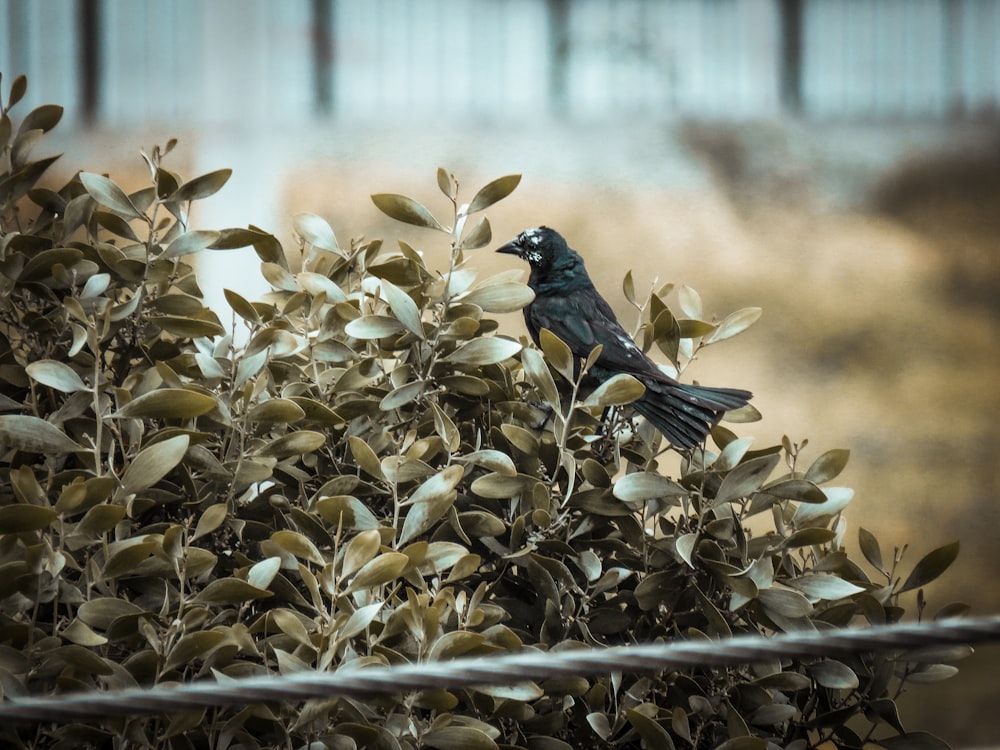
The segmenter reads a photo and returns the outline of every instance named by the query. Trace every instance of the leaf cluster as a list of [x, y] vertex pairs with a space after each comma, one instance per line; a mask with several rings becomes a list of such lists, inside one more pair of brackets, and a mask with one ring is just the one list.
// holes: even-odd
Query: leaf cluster
[[[389, 216], [430, 230], [451, 248], [449, 268], [432, 271], [415, 245], [358, 240], [342, 245], [323, 218], [302, 213], [293, 219], [299, 247], [289, 248], [258, 227], [206, 231], [189, 227], [190, 205], [223, 187], [228, 169], [186, 180], [162, 165], [174, 142], [143, 155], [150, 185], [129, 194], [105, 174], [79, 173], [58, 190], [39, 186], [54, 156], [31, 161], [32, 150], [59, 119], [59, 108], [36, 108], [15, 131], [7, 113], [25, 91], [18, 78], [0, 115], [0, 689], [5, 697], [414, 662], [533, 649], [550, 650], [892, 622], [904, 616], [903, 597], [935, 579], [952, 563], [958, 544], [930, 552], [903, 577], [899, 549], [887, 560], [874, 534], [860, 529], [861, 562], [846, 553], [848, 488], [829, 485], [847, 464], [847, 450], [829, 450], [803, 466], [804, 441], [757, 449], [724, 427], [713, 431], [715, 448], [694, 452], [670, 476], [659, 436], [621, 409], [610, 427], [600, 421], [601, 409], [634, 401], [642, 386], [625, 376], [579, 398], [577, 367], [562, 341], [544, 334], [541, 352], [500, 332], [493, 315], [520, 309], [533, 298], [518, 269], [478, 281], [466, 255], [492, 240], [485, 211], [517, 187], [516, 174], [490, 182], [464, 204], [457, 179], [440, 169], [437, 184], [453, 208], [447, 222], [410, 197], [379, 193], [372, 201]], [[176, 715], [2, 730], [13, 747], [115, 746], [119, 739], [165, 747], [497, 748], [648, 747], [806, 748], [830, 741], [844, 747], [934, 740], [901, 726], [894, 701], [904, 686], [948, 677], [965, 648], [841, 659], [791, 659], [727, 669], [557, 678], [505, 688], [449, 689], [190, 712]], [[668, 287], [639, 300], [629, 273], [624, 291], [640, 313], [639, 337], [682, 369], [702, 347], [739, 333], [760, 315], [755, 309], [704, 322], [700, 297], [687, 286], [677, 291], [686, 319], [676, 320], [664, 302]], [[193, 256], [252, 245], [272, 291], [258, 302], [225, 292], [236, 318], [229, 328], [201, 302]]]

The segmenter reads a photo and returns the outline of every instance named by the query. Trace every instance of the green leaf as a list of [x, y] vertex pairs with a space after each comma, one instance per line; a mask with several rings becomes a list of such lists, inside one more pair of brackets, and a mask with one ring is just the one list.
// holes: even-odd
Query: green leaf
[[41, 129], [25, 130], [22, 128], [17, 136], [11, 149], [11, 153], [10, 158], [12, 167], [15, 171], [25, 165], [27, 162], [31, 152], [44, 133]]
[[154, 485], [181, 462], [190, 443], [190, 437], [185, 433], [153, 444], [141, 450], [125, 470], [121, 480], [120, 493], [124, 495], [135, 494]]
[[149, 321], [160, 327], [163, 331], [186, 338], [212, 338], [226, 334], [225, 330], [214, 315], [210, 312], [203, 318], [168, 315], [149, 316]]
[[848, 461], [850, 454], [849, 449], [832, 449], [819, 456], [812, 464], [806, 472], [805, 479], [816, 484], [821, 484], [834, 478], [842, 472]]
[[827, 499], [821, 503], [806, 503], [799, 505], [793, 516], [793, 523], [797, 526], [802, 526], [825, 516], [832, 516], [844, 509], [853, 499], [854, 492], [851, 488], [841, 487], [825, 487], [821, 489]]
[[444, 195], [450, 199], [454, 198], [456, 190], [456, 186], [453, 178], [444, 168], [439, 167], [436, 174], [437, 182], [439, 188]]
[[414, 200], [405, 196], [397, 194], [382, 193], [372, 195], [371, 198], [376, 207], [391, 218], [408, 224], [442, 231], [446, 231], [425, 206]]
[[454, 422], [442, 408], [432, 401], [430, 404], [435, 428], [435, 430], [443, 442], [443, 446], [451, 453], [458, 452], [461, 444], [461, 434]]
[[713, 333], [718, 327], [714, 324], [695, 319], [682, 319], [677, 321], [680, 338], [691, 339], [707, 336]]
[[500, 518], [486, 511], [467, 511], [457, 513], [458, 522], [461, 529], [461, 533], [470, 538], [498, 537], [504, 534], [508, 527]]
[[512, 445], [522, 452], [530, 456], [534, 456], [538, 454], [539, 442], [535, 433], [531, 431], [513, 424], [502, 424], [500, 427], [502, 433]]
[[340, 629], [337, 636], [342, 639], [351, 638], [365, 630], [372, 623], [385, 603], [377, 602], [372, 604], [366, 605], [354, 611]]
[[293, 227], [296, 233], [304, 240], [315, 247], [332, 252], [340, 253], [340, 249], [333, 231], [327, 221], [321, 217], [310, 213], [298, 213], [293, 218]]
[[144, 218], [144, 214], [138, 210], [129, 197], [117, 184], [107, 177], [93, 173], [81, 172], [79, 176], [82, 183], [89, 194], [100, 204], [131, 218]]
[[698, 319], [702, 314], [703, 307], [701, 298], [698, 292], [692, 287], [685, 285], [681, 285], [677, 290], [678, 301], [681, 309], [689, 318]]
[[219, 232], [207, 230], [195, 230], [181, 234], [171, 242], [159, 258], [164, 259], [173, 258], [200, 252], [218, 242], [221, 236]]
[[252, 422], [271, 424], [288, 424], [297, 422], [305, 418], [305, 411], [296, 403], [290, 399], [280, 398], [273, 398], [252, 407], [247, 414], [247, 419]]
[[69, 625], [62, 629], [60, 635], [74, 644], [91, 648], [105, 645], [109, 642], [107, 638], [98, 634], [91, 628], [78, 619], [74, 619]]
[[788, 479], [767, 486], [761, 490], [761, 494], [770, 495], [779, 499], [818, 504], [826, 502], [828, 498], [820, 488], [810, 481], [802, 479]]
[[468, 342], [447, 356], [445, 360], [454, 364], [478, 366], [498, 363], [513, 356], [523, 349], [518, 342], [497, 336], [474, 339]]
[[762, 309], [758, 307], [752, 307], [739, 310], [725, 317], [713, 333], [704, 340], [705, 344], [711, 344], [734, 336], [746, 329], [759, 319], [762, 313]]
[[72, 440], [58, 428], [46, 421], [37, 417], [25, 415], [0, 415], [0, 443], [26, 452], [37, 453], [69, 453], [82, 450], [84, 448]]
[[624, 276], [622, 284], [623, 293], [629, 303], [638, 308], [640, 306], [636, 298], [635, 284], [633, 277], [633, 273], [631, 269], [629, 269]]
[[550, 330], [546, 328], [542, 328], [539, 333], [539, 344], [546, 358], [559, 373], [569, 382], [574, 382], [574, 365], [572, 353], [569, 347]]
[[826, 659], [811, 665], [807, 665], [806, 670], [821, 686], [832, 689], [853, 689], [858, 687], [860, 683], [858, 677], [853, 670], [841, 662], [830, 659]]
[[318, 431], [306, 430], [300, 430], [276, 438], [259, 450], [258, 455], [266, 457], [284, 458], [311, 453], [322, 447], [326, 442], [326, 435]]
[[472, 483], [470, 488], [473, 493], [481, 497], [498, 499], [515, 497], [526, 489], [525, 478], [520, 475], [512, 476], [496, 472], [492, 472], [477, 478]]
[[956, 560], [959, 550], [959, 541], [937, 548], [926, 555], [918, 562], [897, 593], [901, 593], [924, 586], [939, 577]]
[[[677, 366], [680, 341], [681, 337], [679, 325], [670, 310], [660, 303], [661, 308], [652, 319], [652, 331], [653, 339], [659, 349]], [[660, 299], [655, 294], [651, 299], [651, 303]], [[651, 311], [657, 309], [657, 305], [651, 304]]]
[[273, 263], [279, 265], [284, 268], [288, 269], [288, 262], [281, 244], [275, 236], [260, 229], [250, 224], [249, 230], [258, 233], [258, 237], [252, 244], [255, 252], [262, 262], [269, 263]]
[[314, 296], [321, 294], [325, 294], [328, 302], [342, 302], [347, 300], [345, 293], [333, 280], [321, 274], [313, 272], [304, 271], [295, 275], [294, 278], [300, 288]]
[[599, 359], [603, 350], [603, 344], [597, 344], [589, 353], [583, 363], [583, 369], [588, 372], [596, 363]]
[[348, 335], [361, 340], [374, 340], [399, 335], [407, 329], [398, 318], [384, 315], [366, 315], [348, 322], [344, 330]]
[[483, 449], [455, 457], [458, 461], [484, 467], [505, 476], [515, 476], [517, 472], [514, 462], [507, 454], [495, 449]]
[[190, 540], [193, 541], [214, 531], [225, 521], [228, 515], [228, 504], [221, 502], [209, 506], [200, 516]]
[[308, 561], [320, 566], [324, 565], [326, 561], [315, 545], [304, 535], [289, 529], [282, 529], [271, 533], [270, 540], [278, 547], [300, 559]]
[[487, 639], [482, 634], [458, 630], [446, 633], [437, 639], [428, 653], [428, 662], [440, 662], [467, 654], [483, 646]]
[[484, 216], [469, 230], [465, 234], [459, 243], [458, 248], [464, 250], [472, 250], [482, 248], [489, 244], [492, 238], [492, 231], [488, 219]]
[[422, 744], [437, 750], [497, 750], [498, 746], [494, 740], [481, 729], [474, 727], [453, 725], [431, 730], [421, 735]]
[[420, 311], [411, 297], [401, 289], [387, 280], [381, 279], [382, 292], [385, 296], [394, 315], [407, 330], [422, 338], [424, 334]]
[[53, 129], [61, 119], [64, 111], [63, 107], [55, 104], [46, 104], [38, 107], [31, 111], [23, 120], [19, 128], [19, 134], [38, 129], [44, 132], [47, 132]]
[[85, 538], [90, 537], [95, 541], [99, 535], [111, 530], [124, 518], [126, 511], [124, 506], [105, 504], [99, 504], [89, 509], [77, 525], [74, 533]]
[[103, 630], [107, 630], [117, 618], [141, 615], [146, 611], [127, 599], [113, 597], [99, 597], [91, 599], [80, 604], [77, 614], [80, 620], [90, 626]]
[[777, 588], [768, 588], [759, 590], [758, 599], [765, 609], [786, 618], [795, 618], [807, 616], [812, 613], [813, 607], [805, 597], [797, 591]]
[[226, 228], [219, 231], [219, 238], [213, 246], [213, 249], [224, 250], [241, 248], [251, 246], [255, 243], [263, 241], [269, 238], [273, 239], [272, 235], [258, 230], [247, 228]]
[[44, 529], [57, 518], [57, 512], [51, 508], [21, 503], [0, 507], [0, 534], [13, 534]]
[[639, 503], [647, 500], [671, 497], [681, 497], [687, 495], [688, 491], [683, 487], [675, 482], [657, 473], [651, 472], [634, 472], [624, 476], [614, 483], [613, 495], [624, 502]]
[[204, 658], [208, 653], [226, 640], [226, 633], [216, 630], [201, 630], [184, 635], [177, 640], [167, 657], [164, 669], [171, 670], [181, 666], [185, 666], [199, 658]]
[[784, 692], [793, 692], [809, 688], [811, 683], [808, 677], [796, 671], [773, 672], [754, 681], [755, 684], [768, 689], [780, 690]]
[[673, 750], [674, 744], [668, 732], [656, 721], [635, 709], [625, 708], [626, 717], [644, 743], [645, 748], [658, 748], [662, 750]]
[[259, 331], [252, 339], [245, 350], [244, 359], [250, 359], [254, 354], [265, 352], [272, 358], [287, 357], [307, 348], [307, 341], [282, 328], [275, 326], [269, 326]]
[[694, 558], [694, 553], [697, 546], [698, 538], [698, 534], [694, 533], [687, 533], [679, 536], [675, 541], [675, 549], [681, 558], [690, 568], [695, 569]]
[[211, 196], [224, 186], [232, 174], [232, 169], [225, 168], [202, 175], [187, 182], [180, 187], [167, 199], [171, 202], [186, 202], [198, 200]]
[[[60, 154], [31, 162], [7, 177], [3, 181], [3, 186], [10, 191], [7, 196], [9, 201], [18, 200], [27, 194], [50, 165], [60, 158]], [[7, 121], [0, 118], [0, 123]]]
[[358, 436], [350, 435], [348, 438], [348, 444], [355, 461], [359, 467], [373, 477], [378, 479], [385, 480], [380, 461], [371, 446]]
[[470, 203], [467, 212], [470, 214], [484, 209], [508, 196], [518, 185], [521, 179], [521, 174], [511, 174], [496, 179], [492, 181], [478, 191]]
[[228, 577], [213, 580], [192, 599], [192, 603], [211, 605], [237, 605], [249, 601], [273, 596], [273, 592], [253, 585], [246, 581], [236, 578]]
[[23, 97], [27, 88], [27, 80], [25, 75], [21, 74], [16, 77], [12, 83], [8, 98], [7, 109], [11, 108], [19, 102]]
[[791, 549], [809, 546], [824, 544], [833, 540], [836, 536], [836, 532], [832, 529], [816, 527], [806, 527], [796, 531], [781, 543], [781, 548], [786, 549]]
[[942, 681], [950, 678], [958, 674], [959, 669], [953, 665], [940, 663], [921, 665], [908, 674], [907, 681], [911, 683], [927, 684]]
[[461, 466], [453, 465], [426, 480], [410, 497], [405, 503], [411, 507], [407, 512], [397, 544], [402, 545], [427, 530], [451, 508], [457, 496], [455, 488], [461, 480], [464, 472]]
[[28, 364], [25, 369], [30, 377], [37, 382], [65, 393], [90, 390], [79, 376], [76, 371], [64, 363], [56, 360], [41, 360]]
[[883, 571], [883, 562], [879, 543], [875, 535], [863, 527], [859, 527], [859, 546], [866, 560], [878, 570]]
[[532, 302], [535, 296], [534, 292], [527, 285], [517, 282], [505, 282], [501, 283], [482, 285], [459, 297], [456, 301], [474, 304], [482, 308], [485, 312], [496, 313], [506, 313], [520, 310]]
[[691, 736], [689, 716], [682, 707], [678, 706], [673, 709], [671, 720], [671, 727], [674, 732], [683, 739], [691, 744], [692, 741]]
[[629, 404], [642, 397], [646, 390], [644, 385], [634, 377], [625, 373], [621, 373], [605, 381], [592, 392], [584, 402], [584, 406], [605, 406]]
[[[311, 649], [315, 645], [310, 641], [309, 634], [299, 616], [290, 610], [282, 608], [276, 608], [269, 611], [267, 616], [273, 626], [297, 643]], [[286, 653], [279, 649], [275, 649], [275, 655], [278, 661], [279, 669], [284, 673], [291, 671], [298, 671], [307, 667], [307, 663], [295, 655]], [[292, 668], [288, 668], [290, 662]]]
[[426, 387], [426, 381], [412, 381], [390, 391], [379, 403], [379, 408], [384, 411], [391, 411], [407, 404], [419, 397]]
[[134, 418], [188, 419], [206, 414], [218, 405], [218, 401], [212, 396], [203, 393], [182, 388], [161, 388], [142, 395], [124, 406], [113, 415], [117, 417]]
[[102, 570], [102, 575], [107, 578], [115, 578], [132, 573], [135, 568], [150, 558], [156, 551], [158, 546], [155, 541], [150, 540], [133, 543], [122, 543], [116, 544], [117, 549], [108, 558]]
[[128, 301], [116, 306], [111, 310], [110, 319], [115, 322], [122, 320], [132, 315], [137, 309], [139, 304], [145, 296], [144, 292], [144, 288], [140, 288]]
[[739, 498], [748, 497], [759, 489], [778, 463], [781, 455], [775, 453], [754, 458], [739, 465], [728, 473], [723, 480], [716, 494], [714, 504], [718, 505], [727, 502], [731, 502]]
[[248, 572], [247, 577], [248, 583], [260, 589], [267, 589], [280, 569], [281, 563], [281, 556], [272, 556], [260, 561], [252, 566]]
[[736, 467], [743, 459], [753, 442], [753, 438], [735, 438], [730, 434], [726, 437], [732, 437], [729, 442], [721, 443], [719, 439], [720, 431], [717, 426], [713, 431], [713, 436], [717, 444], [724, 447], [719, 456], [712, 465], [712, 469], [716, 471], [729, 471]]
[[410, 562], [410, 558], [406, 555], [398, 552], [385, 552], [365, 564], [357, 573], [352, 580], [350, 586], [351, 590], [376, 586], [392, 581], [399, 577]]
[[644, 611], [656, 610], [668, 597], [673, 596], [677, 586], [677, 573], [673, 571], [658, 570], [645, 576], [635, 588], [634, 593], [638, 606]]
[[812, 601], [825, 600], [832, 601], [852, 596], [866, 591], [864, 587], [858, 586], [835, 575], [826, 573], [804, 575], [796, 578], [786, 579], [785, 583], [801, 592]]
[[560, 405], [560, 397], [552, 375], [541, 354], [536, 349], [523, 349], [521, 353], [521, 360], [524, 371], [530, 381], [541, 393], [550, 406], [558, 409]]
[[116, 235], [131, 240], [136, 243], [140, 242], [139, 237], [128, 223], [117, 214], [109, 211], [104, 211], [98, 210], [94, 212], [94, 217], [99, 225]]
[[362, 532], [355, 536], [347, 545], [345, 549], [341, 567], [343, 576], [350, 576], [375, 557], [381, 546], [381, 536], [376, 529], [370, 529]]

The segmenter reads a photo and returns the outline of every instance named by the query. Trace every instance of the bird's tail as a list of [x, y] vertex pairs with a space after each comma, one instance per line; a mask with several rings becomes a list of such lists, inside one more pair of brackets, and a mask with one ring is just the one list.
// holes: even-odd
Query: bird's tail
[[742, 407], [753, 397], [750, 392], [738, 389], [709, 387], [642, 379], [647, 391], [642, 398], [632, 404], [635, 409], [655, 426], [670, 442], [676, 449], [689, 450], [702, 443], [710, 430], [718, 422], [725, 411]]

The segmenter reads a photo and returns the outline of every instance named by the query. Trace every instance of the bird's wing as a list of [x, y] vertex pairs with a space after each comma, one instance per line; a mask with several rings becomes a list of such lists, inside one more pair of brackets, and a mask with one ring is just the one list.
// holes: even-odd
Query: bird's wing
[[529, 311], [529, 330], [535, 331], [546, 327], [566, 343], [577, 358], [585, 358], [599, 343], [602, 347], [602, 352], [598, 360], [599, 366], [613, 371], [660, 376], [664, 375], [655, 364], [645, 356], [641, 350], [618, 322], [610, 305], [595, 291], [588, 290], [567, 295], [548, 295], [537, 298]]

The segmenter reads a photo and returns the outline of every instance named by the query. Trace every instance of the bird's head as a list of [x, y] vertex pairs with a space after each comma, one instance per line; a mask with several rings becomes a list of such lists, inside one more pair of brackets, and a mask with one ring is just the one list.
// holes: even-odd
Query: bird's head
[[515, 238], [497, 249], [496, 252], [514, 255], [528, 262], [533, 269], [544, 271], [553, 265], [557, 260], [571, 252], [564, 238], [554, 230], [543, 226], [536, 228], [528, 229], [522, 232]]

